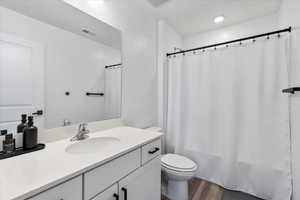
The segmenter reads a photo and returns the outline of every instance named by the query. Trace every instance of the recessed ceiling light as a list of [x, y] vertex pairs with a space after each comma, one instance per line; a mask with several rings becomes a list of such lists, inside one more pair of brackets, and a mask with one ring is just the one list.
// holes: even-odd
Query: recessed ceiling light
[[222, 14], [221, 16], [219, 16], [215, 17], [214, 22], [217, 24], [224, 22], [225, 18]]

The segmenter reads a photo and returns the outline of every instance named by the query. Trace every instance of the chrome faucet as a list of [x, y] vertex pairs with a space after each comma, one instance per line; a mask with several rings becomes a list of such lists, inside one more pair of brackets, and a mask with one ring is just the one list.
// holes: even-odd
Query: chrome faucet
[[83, 123], [79, 125], [78, 131], [76, 135], [72, 138], [71, 137], [71, 141], [74, 141], [83, 140], [89, 137], [88, 136], [87, 134], [90, 132], [87, 128], [87, 125], [89, 124]]

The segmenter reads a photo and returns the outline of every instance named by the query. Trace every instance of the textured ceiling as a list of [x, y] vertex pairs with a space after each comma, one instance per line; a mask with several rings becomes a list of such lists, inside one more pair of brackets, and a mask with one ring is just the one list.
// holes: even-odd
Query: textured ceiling
[[[179, 32], [184, 35], [188, 35], [200, 32], [202, 32], [242, 22], [247, 20], [266, 15], [277, 12], [279, 9], [281, 4], [281, 0], [170, 0], [158, 7], [152, 7], [153, 12], [159, 17], [166, 20], [170, 24]], [[213, 23], [214, 17], [220, 15], [224, 15], [226, 19], [224, 23], [217, 25]], [[152, 4], [148, 3], [149, 7]]]

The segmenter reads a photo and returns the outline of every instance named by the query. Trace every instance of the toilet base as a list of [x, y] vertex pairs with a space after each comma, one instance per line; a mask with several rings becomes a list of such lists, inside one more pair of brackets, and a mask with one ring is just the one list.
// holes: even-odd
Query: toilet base
[[172, 200], [188, 200], [188, 182], [186, 181], [177, 181], [169, 180], [168, 182], [167, 193], [167, 197]]

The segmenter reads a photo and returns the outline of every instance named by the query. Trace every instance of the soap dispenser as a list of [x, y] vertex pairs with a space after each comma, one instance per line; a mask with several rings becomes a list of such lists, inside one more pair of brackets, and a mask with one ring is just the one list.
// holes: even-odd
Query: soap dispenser
[[33, 117], [34, 116], [29, 116], [27, 125], [23, 130], [23, 149], [26, 149], [24, 150], [35, 148], [37, 145], [38, 135], [38, 131], [37, 127], [34, 126]]
[[26, 114], [22, 114], [21, 117], [21, 122], [17, 127], [17, 133], [15, 137], [16, 137], [17, 144], [18, 148], [19, 146], [20, 148], [23, 143], [23, 131], [24, 129], [27, 125], [27, 116]]
[[26, 114], [22, 114], [21, 117], [21, 122], [17, 127], [17, 133], [23, 133], [24, 128], [27, 126], [27, 122], [26, 124], [27, 119], [27, 115]]

